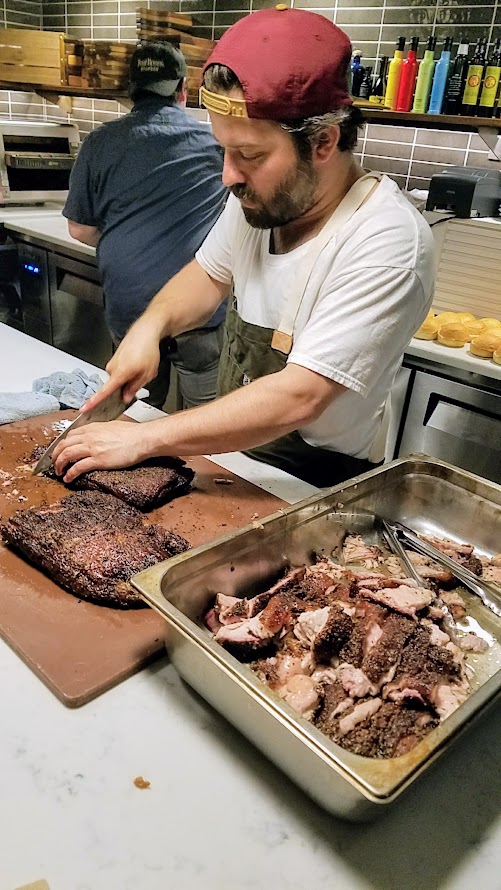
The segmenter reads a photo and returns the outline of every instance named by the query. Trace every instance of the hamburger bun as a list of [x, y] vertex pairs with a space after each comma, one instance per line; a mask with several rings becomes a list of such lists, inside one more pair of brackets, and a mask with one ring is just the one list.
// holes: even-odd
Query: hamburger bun
[[492, 357], [494, 352], [501, 348], [501, 329], [499, 336], [491, 330], [483, 333], [473, 338], [470, 344], [470, 351], [473, 355], [486, 358]]
[[470, 312], [460, 312], [456, 315], [458, 315], [458, 320], [463, 323], [477, 320], [475, 316]]
[[495, 362], [501, 365], [501, 348], [494, 350], [492, 357], [494, 361]]
[[437, 336], [438, 342], [445, 346], [457, 348], [463, 347], [469, 341], [469, 335], [465, 326], [459, 323], [455, 323], [453, 324], [443, 325], [439, 328]]
[[480, 321], [474, 320], [469, 320], [464, 322], [464, 325], [469, 335], [469, 340], [483, 333], [486, 329], [484, 325]]
[[485, 317], [480, 320], [483, 325], [485, 329], [489, 329], [498, 327], [501, 328], [501, 320], [491, 317]]
[[433, 340], [437, 338], [437, 334], [439, 329], [439, 325], [434, 318], [427, 317], [423, 323], [413, 336], [418, 339], [429, 340]]
[[442, 312], [434, 316], [441, 326], [444, 325], [454, 323], [461, 323], [458, 317], [458, 313], [448, 311]]

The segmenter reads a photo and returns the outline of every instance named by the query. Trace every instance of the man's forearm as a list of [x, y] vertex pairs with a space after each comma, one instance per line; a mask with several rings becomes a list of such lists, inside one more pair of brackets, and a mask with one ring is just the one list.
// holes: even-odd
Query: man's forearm
[[226, 285], [211, 278], [194, 259], [171, 279], [155, 296], [137, 323], [144, 327], [155, 331], [159, 339], [169, 336], [174, 337], [184, 332], [201, 326], [209, 320], [227, 296], [230, 288]]
[[[144, 426], [145, 450], [150, 456], [177, 455], [185, 456], [246, 450], [276, 439], [313, 421], [338, 394], [344, 391], [344, 387], [311, 372], [295, 368], [288, 374], [284, 371], [261, 378], [251, 384], [201, 407], [178, 413], [170, 417], [150, 422]], [[308, 382], [307, 386], [302, 385], [304, 380]]]

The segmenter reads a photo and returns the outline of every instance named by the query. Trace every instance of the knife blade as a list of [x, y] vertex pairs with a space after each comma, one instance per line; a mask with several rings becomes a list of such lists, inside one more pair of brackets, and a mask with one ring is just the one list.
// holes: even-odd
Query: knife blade
[[52, 454], [58, 444], [67, 436], [70, 431], [93, 422], [104, 422], [116, 419], [136, 401], [136, 396], [126, 404], [122, 398], [121, 390], [115, 390], [100, 403], [85, 414], [79, 414], [73, 422], [55, 439], [51, 443], [44, 453], [35, 465], [32, 471], [34, 475], [47, 471], [53, 463]]

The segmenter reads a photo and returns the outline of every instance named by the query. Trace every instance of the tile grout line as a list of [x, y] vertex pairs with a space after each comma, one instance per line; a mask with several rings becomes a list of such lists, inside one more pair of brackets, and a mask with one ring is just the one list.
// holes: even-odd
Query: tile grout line
[[383, 0], [383, 3], [381, 13], [381, 19], [379, 27], [379, 32], [376, 49], [376, 60], [381, 57], [382, 53], [381, 52], [381, 45], [382, 39], [383, 27], [386, 11], [386, 0]]
[[408, 172], [405, 185], [405, 190], [408, 191], [409, 187], [409, 182], [411, 177], [413, 158], [417, 140], [418, 129], [416, 127], [414, 130], [414, 136], [411, 148], [411, 152], [410, 154]]

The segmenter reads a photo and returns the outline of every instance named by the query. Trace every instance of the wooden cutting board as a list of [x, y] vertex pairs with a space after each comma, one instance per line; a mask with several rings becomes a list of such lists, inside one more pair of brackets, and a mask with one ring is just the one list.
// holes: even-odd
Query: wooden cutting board
[[[150, 608], [125, 611], [80, 600], [60, 587], [4, 544], [0, 544], [0, 635], [66, 706], [78, 707], [130, 676], [164, 653], [163, 636], [165, 621]], [[148, 514], [149, 519], [186, 537], [194, 547], [266, 515], [283, 506], [283, 501], [224, 470], [205, 458], [194, 458], [187, 463], [197, 472], [193, 491]], [[36, 445], [48, 445], [59, 432], [58, 425], [62, 419], [74, 419], [76, 411], [67, 411], [0, 426], [0, 518], [4, 520], [18, 509], [57, 501], [70, 492], [62, 483], [31, 474], [31, 456]], [[219, 479], [230, 479], [232, 484], [219, 484]]]

